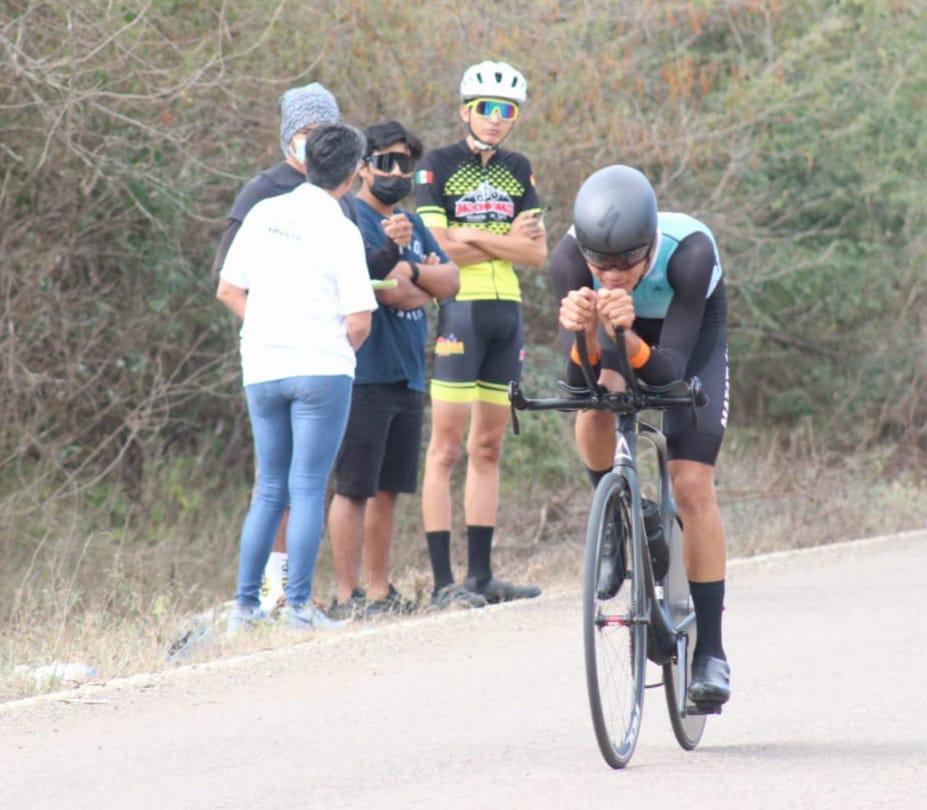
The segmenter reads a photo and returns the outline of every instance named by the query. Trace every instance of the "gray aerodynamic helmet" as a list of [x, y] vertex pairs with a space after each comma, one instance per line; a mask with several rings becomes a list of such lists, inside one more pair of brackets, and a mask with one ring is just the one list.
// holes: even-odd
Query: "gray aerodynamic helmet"
[[646, 176], [636, 169], [626, 165], [612, 165], [599, 170], [586, 179], [576, 195], [573, 212], [575, 236], [583, 254], [591, 264], [604, 268], [623, 269], [637, 263], [646, 255], [656, 236], [658, 219], [655, 193]]

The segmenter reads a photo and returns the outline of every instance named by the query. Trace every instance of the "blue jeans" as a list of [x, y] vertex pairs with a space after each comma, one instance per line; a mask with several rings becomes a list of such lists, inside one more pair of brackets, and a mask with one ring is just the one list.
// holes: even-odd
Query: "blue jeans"
[[240, 606], [258, 606], [261, 580], [283, 512], [289, 503], [290, 511], [286, 534], [288, 561], [287, 603], [298, 608], [308, 601], [323, 528], [324, 496], [328, 478], [343, 436], [350, 408], [352, 379], [344, 375], [332, 376], [299, 376], [245, 386], [259, 472], [256, 492], [242, 530], [236, 601]]

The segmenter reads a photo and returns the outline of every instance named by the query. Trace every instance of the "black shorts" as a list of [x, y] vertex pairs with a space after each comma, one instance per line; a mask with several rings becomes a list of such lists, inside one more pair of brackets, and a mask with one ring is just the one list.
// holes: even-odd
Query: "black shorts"
[[369, 498], [381, 491], [415, 493], [417, 489], [418, 469], [422, 433], [424, 394], [407, 388], [406, 382], [382, 384], [358, 384], [353, 387], [350, 415], [342, 444], [335, 466], [335, 493], [352, 498]]
[[667, 439], [667, 451], [669, 460], [691, 460], [714, 465], [718, 456], [727, 424], [729, 408], [729, 379], [726, 328], [724, 321], [703, 322], [685, 373], [685, 380], [698, 375], [710, 402], [698, 411], [697, 425], [693, 426], [691, 409], [687, 407], [667, 410], [664, 414], [663, 429]]
[[520, 379], [523, 357], [523, 326], [520, 302], [497, 300], [449, 301], [440, 304], [432, 382], [430, 390], [432, 398], [441, 401], [471, 403], [474, 399], [508, 407], [508, 382]]

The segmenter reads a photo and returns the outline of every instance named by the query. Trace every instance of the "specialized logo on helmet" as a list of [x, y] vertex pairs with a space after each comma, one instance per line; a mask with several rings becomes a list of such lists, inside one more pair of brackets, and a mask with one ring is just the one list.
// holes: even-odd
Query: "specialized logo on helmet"
[[455, 201], [455, 218], [473, 221], [500, 220], [509, 220], [513, 218], [515, 213], [515, 205], [510, 195], [490, 185], [488, 181], [483, 181], [474, 190], [463, 195]]
[[622, 216], [622, 212], [616, 208], [615, 204], [610, 204], [607, 210], [598, 221], [597, 226], [601, 229], [607, 229], [606, 234], [605, 245], [611, 247], [616, 239], [615, 233], [618, 223]]

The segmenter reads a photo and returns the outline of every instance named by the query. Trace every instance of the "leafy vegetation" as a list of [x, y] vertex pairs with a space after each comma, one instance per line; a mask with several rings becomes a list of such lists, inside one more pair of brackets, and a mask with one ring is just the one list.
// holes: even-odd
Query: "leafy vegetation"
[[[243, 181], [279, 159], [277, 98], [285, 88], [317, 79], [337, 94], [345, 119], [361, 125], [396, 116], [420, 132], [430, 147], [458, 138], [456, 86], [463, 68], [477, 58], [503, 58], [518, 66], [528, 77], [530, 99], [511, 144], [532, 159], [553, 243], [568, 226], [573, 192], [586, 174], [610, 161], [634, 164], [653, 177], [663, 209], [689, 211], [709, 223], [718, 238], [729, 287], [734, 425], [769, 435], [786, 450], [795, 433], [812, 432], [815, 447], [866, 449], [921, 476], [927, 441], [927, 200], [923, 188], [927, 170], [927, 10], [922, 0], [736, 0], [595, 0], [581, 4], [538, 0], [474, 7], [438, 0], [424, 8], [378, 0], [322, 0], [314, 4], [269, 0], [91, 0], [79, 4], [13, 0], [0, 16], [0, 257], [0, 404], [0, 511], [6, 527], [0, 547], [15, 583], [62, 582], [46, 553], [110, 533], [123, 551], [196, 534], [211, 539], [221, 525], [225, 554], [234, 555], [234, 527], [251, 473], [250, 441], [242, 407], [234, 325], [215, 303], [209, 270], [223, 215]], [[509, 442], [504, 473], [508, 509], [535, 515], [577, 478], [567, 425], [554, 415], [532, 421], [521, 443]], [[555, 381], [554, 300], [544, 273], [522, 273], [528, 341], [527, 385], [538, 394]], [[78, 567], [85, 557], [51, 555]], [[522, 515], [507, 513], [501, 520], [517, 527]]]

